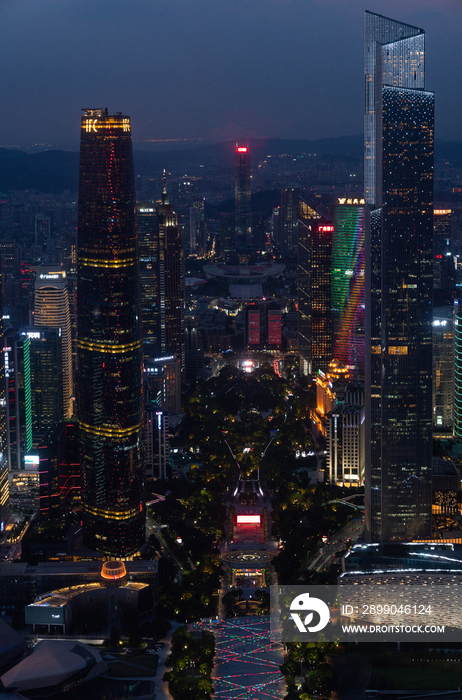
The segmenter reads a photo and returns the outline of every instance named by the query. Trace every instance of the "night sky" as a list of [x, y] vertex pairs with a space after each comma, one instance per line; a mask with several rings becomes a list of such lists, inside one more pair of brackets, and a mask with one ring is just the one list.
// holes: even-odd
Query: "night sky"
[[427, 89], [436, 91], [437, 139], [461, 139], [462, 90], [460, 48], [462, 24], [462, 0], [451, 0], [299, 0], [0, 0], [0, 144], [24, 147], [43, 142], [77, 151], [81, 107], [108, 107], [110, 112], [120, 111], [131, 116], [135, 143], [146, 148], [150, 139], [201, 139], [221, 141], [237, 137], [274, 137], [311, 139], [361, 133], [363, 128], [363, 34], [365, 8], [423, 28], [427, 38]]

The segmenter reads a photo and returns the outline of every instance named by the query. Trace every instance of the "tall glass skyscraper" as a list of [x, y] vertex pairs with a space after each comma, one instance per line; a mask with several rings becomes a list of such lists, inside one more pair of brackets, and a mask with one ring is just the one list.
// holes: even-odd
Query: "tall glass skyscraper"
[[185, 282], [183, 236], [183, 227], [178, 224], [177, 216], [170, 204], [166, 186], [165, 170], [162, 197], [162, 203], [157, 205], [159, 258], [160, 339], [161, 350], [164, 355], [176, 354], [180, 361], [182, 372], [185, 368]]
[[334, 229], [332, 223], [327, 221], [299, 196], [298, 203], [298, 258], [297, 262], [298, 284], [298, 312], [300, 373], [305, 376], [317, 374], [318, 370], [326, 371], [332, 356], [331, 287], [332, 241]]
[[42, 266], [38, 267], [35, 285], [35, 297], [34, 326], [41, 327], [60, 329], [61, 347], [61, 365], [62, 407], [64, 421], [68, 420], [74, 413], [73, 398], [73, 377], [71, 323], [66, 273], [61, 266]]
[[78, 414], [80, 438], [80, 455], [83, 481], [84, 545], [115, 557], [129, 556], [138, 550], [144, 540], [145, 519], [144, 506], [144, 475], [142, 439], [142, 348], [138, 246], [136, 231], [136, 203], [130, 118], [118, 114], [113, 116], [103, 109], [85, 110], [81, 126], [78, 240], [78, 294], [77, 307], [78, 329]]
[[156, 206], [151, 202], [138, 202], [137, 209], [137, 224], [139, 245], [140, 267], [141, 299], [143, 342], [143, 353], [146, 358], [155, 355], [159, 349], [159, 275], [158, 226]]
[[425, 36], [423, 30], [366, 11], [365, 77], [366, 81], [365, 149], [365, 180], [366, 200], [371, 208], [371, 223], [366, 240], [365, 297], [366, 313], [365, 390], [366, 410], [366, 530], [369, 541], [410, 540], [431, 535], [432, 403], [432, 259], [434, 94], [425, 90], [424, 47]]

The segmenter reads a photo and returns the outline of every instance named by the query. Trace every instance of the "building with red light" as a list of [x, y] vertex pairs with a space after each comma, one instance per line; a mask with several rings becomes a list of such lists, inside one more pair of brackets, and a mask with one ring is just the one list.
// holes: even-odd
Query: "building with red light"
[[[83, 526], [84, 546], [117, 557], [126, 557], [137, 552], [145, 540], [145, 533], [142, 390], [142, 375], [143, 367], [138, 239], [136, 225], [136, 196], [130, 118], [121, 114], [109, 115], [107, 109], [84, 110], [81, 126], [80, 168], [78, 218], [78, 294], [77, 298], [78, 350], [78, 385], [77, 398], [82, 476]], [[161, 240], [162, 221], [159, 216], [159, 235]]]
[[160, 340], [161, 352], [166, 355], [176, 354], [179, 359], [182, 373], [185, 368], [185, 279], [184, 266], [183, 227], [178, 224], [178, 219], [169, 200], [166, 185], [166, 176], [164, 171], [162, 202], [157, 205], [157, 210], [159, 230], [159, 282], [160, 304]]
[[81, 484], [78, 431], [78, 424], [73, 422], [61, 422], [52, 426], [39, 446], [40, 516], [46, 520], [60, 520], [75, 505], [80, 504], [81, 498]]
[[282, 310], [278, 308], [268, 308], [267, 314], [268, 334], [268, 344], [271, 346], [280, 346], [282, 342]]
[[261, 339], [261, 316], [259, 307], [255, 305], [249, 305], [247, 308], [247, 341], [248, 345], [255, 346], [260, 345]]
[[331, 287], [332, 242], [334, 227], [332, 223], [326, 220], [305, 201], [299, 197], [298, 204], [298, 295], [300, 371], [302, 375], [314, 375], [320, 370], [325, 372], [332, 357]]
[[248, 145], [239, 145], [237, 142], [235, 153], [235, 220], [236, 240], [238, 248], [244, 248], [251, 244], [251, 190], [250, 167], [250, 153]]

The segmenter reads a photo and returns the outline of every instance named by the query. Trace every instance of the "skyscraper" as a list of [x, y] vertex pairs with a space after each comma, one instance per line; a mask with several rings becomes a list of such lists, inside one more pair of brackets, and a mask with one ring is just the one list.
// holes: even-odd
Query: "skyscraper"
[[35, 301], [34, 326], [60, 329], [61, 345], [62, 391], [63, 419], [68, 420], [73, 414], [73, 385], [71, 325], [66, 273], [61, 266], [40, 266], [37, 272], [35, 284]]
[[453, 431], [454, 438], [458, 441], [462, 440], [462, 305], [461, 300], [457, 299], [454, 302], [454, 408]]
[[184, 308], [185, 284], [183, 238], [183, 227], [178, 224], [177, 217], [170, 203], [166, 187], [166, 179], [164, 171], [162, 202], [157, 207], [159, 234], [159, 285], [160, 307], [160, 343], [162, 353], [166, 355], [175, 354], [180, 359], [181, 371], [185, 368]]
[[423, 30], [366, 11], [365, 77], [366, 81], [365, 147], [365, 183], [366, 201], [371, 207], [371, 223], [366, 240], [366, 323], [365, 381], [366, 419], [366, 531], [369, 541], [409, 540], [431, 535], [432, 395], [432, 256], [434, 94], [425, 90], [424, 47], [425, 36]]
[[333, 224], [326, 220], [300, 197], [298, 203], [298, 282], [299, 346], [300, 371], [303, 376], [314, 375], [320, 370], [325, 372], [332, 357], [332, 343], [331, 304], [331, 271]]
[[432, 330], [433, 358], [433, 426], [434, 432], [452, 429], [453, 425], [454, 363], [454, 321], [453, 317], [454, 311], [452, 305], [440, 308], [434, 308]]
[[239, 248], [244, 248], [251, 244], [251, 191], [250, 168], [250, 153], [248, 145], [240, 145], [236, 142], [235, 159], [235, 225], [237, 244]]
[[5, 330], [4, 339], [4, 366], [6, 397], [7, 459], [9, 470], [24, 470], [24, 457], [31, 450], [33, 441], [31, 395], [30, 356], [30, 340], [26, 333], [15, 332], [10, 328]]
[[145, 516], [144, 511], [144, 478], [142, 432], [142, 350], [138, 248], [136, 229], [136, 200], [130, 119], [119, 114], [109, 115], [106, 109], [85, 110], [81, 126], [78, 240], [78, 390], [77, 394], [80, 441], [80, 456], [83, 479], [84, 545], [112, 556], [121, 557], [130, 555], [137, 551], [144, 541]]
[[283, 258], [295, 258], [297, 254], [298, 230], [298, 210], [299, 186], [294, 184], [282, 189], [280, 195], [280, 206], [278, 212], [276, 229], [274, 232], [275, 241], [280, 251]]
[[159, 351], [159, 279], [158, 230], [157, 213], [154, 204], [149, 202], [137, 202], [137, 222], [139, 246], [141, 294], [142, 325], [143, 337], [143, 351], [145, 358], [155, 354]]
[[333, 356], [343, 364], [347, 366], [351, 373], [357, 380], [364, 381], [364, 271], [366, 211], [364, 199], [342, 197], [338, 199], [334, 217], [334, 230], [332, 249], [331, 303], [333, 328]]

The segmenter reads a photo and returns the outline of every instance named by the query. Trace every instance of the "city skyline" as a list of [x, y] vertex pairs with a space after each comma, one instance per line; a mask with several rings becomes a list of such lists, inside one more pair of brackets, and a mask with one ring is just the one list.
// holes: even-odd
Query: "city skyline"
[[[361, 132], [362, 85], [353, 77], [360, 74], [362, 59], [361, 29], [363, 9], [398, 17], [404, 22], [419, 26], [433, 26], [427, 49], [430, 60], [429, 83], [440, 85], [436, 114], [440, 139], [459, 139], [460, 99], [451, 87], [459, 81], [458, 63], [450, 60], [462, 16], [462, 6], [453, 0], [400, 3], [356, 0], [347, 4], [334, 0], [254, 0], [244, 4], [201, 1], [199, 11], [184, 0], [171, 3], [138, 1], [128, 7], [102, 0], [97, 7], [85, 0], [80, 3], [50, 1], [27, 5], [5, 2], [1, 8], [3, 57], [6, 69], [3, 76], [1, 116], [3, 127], [1, 145], [29, 146], [38, 142], [77, 150], [76, 128], [80, 107], [90, 103], [115, 104], [132, 115], [134, 142], [147, 144], [176, 139], [202, 139], [217, 142], [235, 138], [270, 137], [314, 139]], [[160, 110], [155, 98], [160, 91], [168, 96]]]

